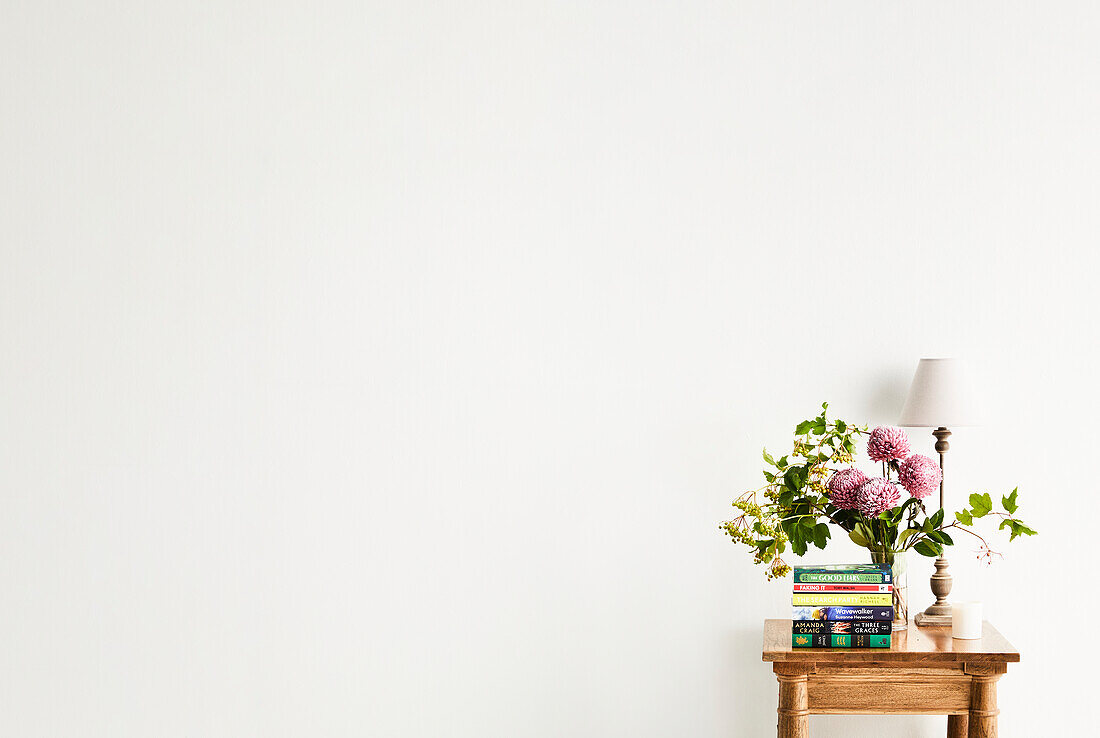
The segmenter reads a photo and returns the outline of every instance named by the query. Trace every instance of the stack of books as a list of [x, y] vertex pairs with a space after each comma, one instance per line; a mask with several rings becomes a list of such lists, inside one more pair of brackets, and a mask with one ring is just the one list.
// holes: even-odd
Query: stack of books
[[794, 566], [792, 641], [794, 647], [850, 647], [889, 648], [891, 644], [893, 609], [893, 586], [891, 568], [887, 563], [826, 566]]

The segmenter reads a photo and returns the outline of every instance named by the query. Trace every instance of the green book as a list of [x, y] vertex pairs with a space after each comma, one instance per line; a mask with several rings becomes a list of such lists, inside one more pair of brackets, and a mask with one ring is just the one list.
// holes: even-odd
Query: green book
[[863, 565], [803, 566], [797, 566], [793, 568], [794, 583], [869, 583], [892, 584], [892, 571], [889, 565], [868, 564]]
[[892, 640], [891, 634], [839, 634], [821, 633], [809, 634], [793, 633], [792, 638], [792, 646], [796, 648], [807, 648], [811, 647], [826, 648], [890, 648]]

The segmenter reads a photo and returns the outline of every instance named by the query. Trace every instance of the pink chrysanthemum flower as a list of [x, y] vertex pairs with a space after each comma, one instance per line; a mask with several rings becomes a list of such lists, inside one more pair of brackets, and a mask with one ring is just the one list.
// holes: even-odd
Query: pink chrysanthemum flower
[[853, 467], [849, 467], [835, 472], [826, 485], [830, 501], [839, 509], [853, 509], [857, 508], [856, 493], [857, 489], [868, 479], [862, 471]]
[[938, 466], [933, 460], [926, 456], [914, 453], [899, 465], [899, 480], [903, 487], [914, 497], [922, 499], [934, 492], [938, 487], [942, 479], [942, 473]]
[[856, 492], [857, 505], [860, 512], [866, 517], [874, 517], [896, 505], [900, 501], [901, 495], [900, 490], [893, 484], [882, 478], [873, 478], [861, 485]]
[[867, 444], [867, 451], [870, 459], [877, 462], [906, 459], [910, 453], [910, 443], [906, 432], [901, 428], [889, 426], [879, 426], [872, 431]]

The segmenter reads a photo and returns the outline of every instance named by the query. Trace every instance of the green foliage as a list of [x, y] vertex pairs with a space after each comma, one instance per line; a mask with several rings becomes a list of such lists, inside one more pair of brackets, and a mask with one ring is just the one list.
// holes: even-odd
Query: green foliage
[[[981, 543], [981, 556], [993, 553], [982, 536], [970, 528], [976, 519], [990, 516], [1001, 517], [999, 530], [1009, 529], [1010, 540], [1037, 533], [1016, 517], [1018, 489], [1000, 499], [1004, 513], [995, 510], [990, 493], [970, 494], [967, 507], [954, 513], [954, 520], [946, 526], [944, 509], [927, 510], [920, 499], [909, 497], [903, 503], [871, 519], [854, 510], [838, 509], [830, 501], [824, 484], [834, 472], [852, 463], [860, 436], [868, 433], [865, 427], [827, 418], [828, 403], [822, 403], [820, 414], [795, 425], [792, 451], [776, 459], [765, 447], [762, 452], [765, 486], [743, 494], [732, 503], [739, 515], [719, 526], [733, 541], [750, 547], [755, 562], [766, 566], [768, 578], [782, 577], [791, 570], [781, 557], [788, 549], [800, 557], [812, 546], [823, 550], [831, 539], [833, 525], [844, 531], [852, 542], [882, 556], [895, 551], [911, 549], [922, 556], [941, 557], [945, 546], [955, 545], [948, 529], [955, 528], [976, 537]], [[883, 466], [883, 474], [889, 479], [898, 472], [896, 461]]]
[[1022, 535], [1030, 536], [1038, 534], [1035, 530], [1026, 525], [1021, 519], [1012, 516], [1018, 511], [1018, 488], [1014, 488], [1010, 494], [1001, 497], [1001, 503], [1004, 513], [998, 512], [993, 509], [993, 501], [990, 493], [974, 493], [969, 496], [969, 506], [955, 513], [956, 520], [964, 526], [971, 526], [976, 519], [991, 515], [1002, 518], [997, 530], [1008, 529], [1010, 534], [1010, 542]]
[[943, 549], [941, 545], [929, 539], [919, 540], [913, 547], [913, 550], [922, 555], [930, 557], [937, 557], [942, 555]]
[[830, 512], [837, 512], [828, 501], [824, 483], [838, 465], [851, 463], [859, 434], [867, 431], [842, 421], [831, 421], [827, 415], [828, 403], [822, 403], [820, 414], [797, 424], [791, 452], [777, 458], [765, 448], [761, 453], [766, 466], [763, 472], [765, 486], [741, 496], [732, 505], [741, 513], [733, 520], [724, 522], [721, 527], [733, 540], [751, 547], [756, 562], [766, 565], [768, 576], [783, 576], [788, 568], [779, 556], [788, 548], [797, 555], [804, 555], [810, 546], [824, 550], [832, 536]]
[[991, 496], [987, 493], [972, 493], [969, 498], [971, 510], [971, 514], [973, 518], [979, 518], [983, 517], [992, 511], [993, 507]]
[[1004, 518], [998, 529], [1003, 531], [1007, 526], [1010, 530], [1010, 542], [1020, 535], [1034, 536], [1038, 533], [1019, 520], [1014, 518]]

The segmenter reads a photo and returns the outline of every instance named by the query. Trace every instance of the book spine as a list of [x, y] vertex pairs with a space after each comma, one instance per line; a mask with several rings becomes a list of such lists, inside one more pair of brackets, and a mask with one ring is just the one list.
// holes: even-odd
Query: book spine
[[893, 607], [858, 607], [836, 606], [834, 607], [794, 607], [792, 611], [792, 619], [796, 621], [812, 621], [816, 620], [831, 621], [846, 620], [850, 621], [859, 620], [892, 620], [894, 613]]
[[792, 634], [792, 647], [799, 648], [889, 648], [891, 644], [891, 635], [831, 634]]
[[831, 646], [835, 648], [889, 648], [891, 643], [891, 635], [864, 635], [830, 634]]
[[881, 621], [848, 621], [851, 625], [851, 631], [853, 635], [886, 636], [890, 636], [892, 633], [893, 622], [888, 620]]
[[888, 593], [845, 593], [835, 594], [813, 593], [794, 593], [793, 598], [793, 606], [872, 606], [876, 605], [887, 606], [892, 604], [892, 594]]
[[855, 583], [892, 584], [892, 572], [885, 570], [877, 571], [856, 571], [848, 572], [826, 571], [807, 571], [803, 572], [795, 571], [794, 576], [794, 584], [811, 583]]
[[809, 621], [792, 621], [792, 634], [826, 634], [879, 635], [890, 635], [892, 631], [892, 622], [888, 620], [848, 621], [836, 621], [813, 620]]
[[792, 646], [796, 648], [823, 647], [831, 647], [831, 635], [826, 633], [821, 634], [792, 634]]
[[839, 583], [797, 583], [792, 586], [795, 593], [819, 592], [824, 593], [889, 593], [893, 591], [893, 584], [861, 584]]
[[890, 570], [892, 565], [884, 563], [861, 563], [857, 564], [823, 564], [797, 565], [792, 568], [796, 572], [819, 571], [839, 571], [843, 572], [856, 571], [879, 570]]

